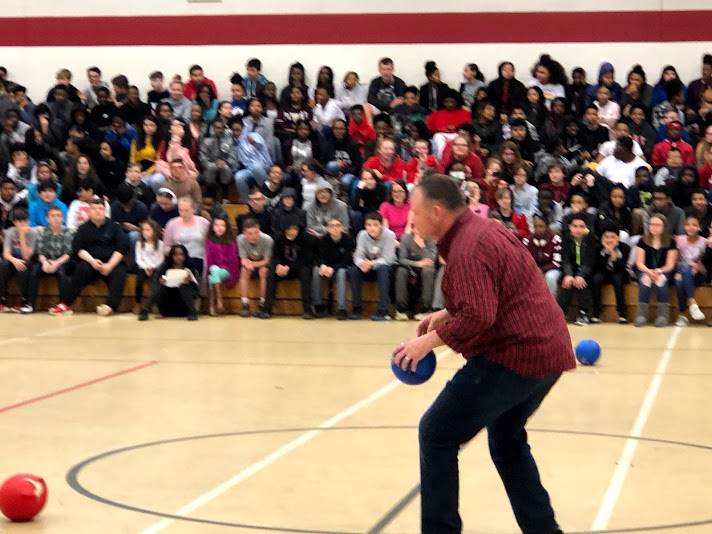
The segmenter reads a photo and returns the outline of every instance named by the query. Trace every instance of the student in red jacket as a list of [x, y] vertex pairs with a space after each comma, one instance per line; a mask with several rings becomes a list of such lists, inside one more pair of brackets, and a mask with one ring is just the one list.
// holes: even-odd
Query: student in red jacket
[[460, 162], [469, 168], [472, 178], [475, 179], [481, 178], [484, 174], [484, 167], [482, 161], [479, 157], [472, 149], [471, 141], [466, 134], [459, 134], [453, 140], [450, 146], [451, 150], [444, 153], [441, 161], [444, 168], [448, 168], [453, 162]]
[[683, 126], [681, 122], [674, 120], [667, 125], [668, 137], [662, 141], [655, 144], [652, 152], [651, 161], [654, 167], [661, 167], [666, 165], [668, 151], [673, 148], [677, 148], [680, 152], [683, 160], [683, 165], [693, 165], [695, 161], [695, 155], [693, 147], [688, 143], [681, 139], [681, 134]]
[[413, 151], [413, 157], [407, 162], [405, 167], [408, 184], [415, 183], [418, 171], [427, 168], [431, 168], [442, 175], [444, 168], [435, 156], [430, 153], [430, 145], [428, 141], [424, 139], [420, 139], [414, 142]]
[[366, 144], [376, 139], [376, 133], [365, 114], [364, 107], [360, 104], [350, 107], [350, 116], [348, 124], [348, 132], [351, 139], [355, 142], [363, 156]]
[[405, 165], [401, 158], [396, 153], [396, 148], [395, 141], [391, 138], [384, 138], [379, 141], [376, 151], [377, 155], [373, 156], [366, 160], [363, 166], [363, 170], [371, 170], [382, 181], [386, 183], [401, 179], [405, 179], [405, 174], [406, 170]]
[[190, 79], [184, 86], [184, 96], [191, 101], [197, 99], [198, 89], [201, 85], [206, 85], [210, 86], [216, 99], [218, 98], [218, 92], [214, 81], [205, 77], [202, 67], [199, 65], [192, 65], [189, 71]]
[[472, 122], [471, 112], [463, 107], [462, 98], [458, 91], [451, 89], [447, 89], [441, 98], [441, 104], [438, 110], [430, 114], [427, 118], [426, 124], [433, 137], [436, 155], [441, 157], [446, 143], [457, 135], [458, 127], [462, 124], [468, 124]]
[[531, 254], [540, 270], [543, 274], [549, 290], [555, 298], [558, 291], [558, 285], [562, 274], [561, 269], [561, 237], [553, 232], [549, 229], [545, 220], [538, 215], [533, 215], [533, 234], [523, 239], [523, 243], [527, 248]]

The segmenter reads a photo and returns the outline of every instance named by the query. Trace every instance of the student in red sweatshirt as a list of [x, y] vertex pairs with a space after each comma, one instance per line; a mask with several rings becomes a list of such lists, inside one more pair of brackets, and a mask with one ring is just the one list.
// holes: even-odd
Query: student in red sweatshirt
[[446, 168], [450, 167], [453, 162], [460, 162], [469, 168], [472, 179], [480, 179], [484, 174], [484, 167], [481, 159], [472, 149], [472, 142], [467, 133], [462, 133], [454, 137], [448, 151], [445, 152], [442, 159], [442, 165]]
[[416, 177], [419, 171], [422, 171], [426, 168], [432, 168], [438, 173], [443, 174], [444, 168], [435, 156], [430, 153], [430, 145], [428, 141], [424, 139], [419, 139], [414, 144], [412, 152], [412, 157], [406, 164], [407, 183], [412, 184], [416, 182]]
[[358, 104], [351, 107], [350, 112], [350, 116], [348, 124], [348, 132], [351, 139], [355, 142], [363, 156], [366, 144], [376, 139], [376, 134], [375, 130], [366, 117], [363, 106]]
[[547, 182], [541, 185], [540, 189], [547, 189], [553, 192], [554, 201], [562, 204], [566, 202], [568, 198], [570, 189], [570, 185], [566, 182], [563, 168], [561, 164], [556, 162], [550, 164], [547, 170], [548, 180]]
[[367, 159], [363, 166], [363, 169], [373, 171], [377, 178], [386, 183], [392, 182], [396, 180], [405, 179], [405, 174], [406, 170], [405, 165], [401, 158], [396, 153], [396, 148], [395, 141], [391, 138], [382, 138], [377, 145], [376, 155]]
[[427, 125], [428, 129], [433, 135], [433, 142], [435, 147], [436, 155], [441, 157], [446, 143], [457, 135], [458, 127], [462, 124], [470, 124], [472, 121], [471, 112], [463, 107], [461, 94], [453, 89], [449, 89], [442, 94], [441, 103], [438, 110], [430, 114], [427, 118]]

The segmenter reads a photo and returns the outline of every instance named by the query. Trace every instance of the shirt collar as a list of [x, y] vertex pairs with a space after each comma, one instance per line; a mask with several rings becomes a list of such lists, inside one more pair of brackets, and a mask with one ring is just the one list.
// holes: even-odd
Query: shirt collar
[[442, 238], [438, 242], [438, 252], [447, 260], [451, 244], [461, 227], [468, 223], [468, 222], [476, 216], [470, 209], [466, 209], [454, 222]]

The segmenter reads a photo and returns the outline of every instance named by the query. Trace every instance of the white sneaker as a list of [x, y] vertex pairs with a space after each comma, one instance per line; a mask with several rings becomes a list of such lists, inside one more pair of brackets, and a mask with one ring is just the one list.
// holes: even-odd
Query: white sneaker
[[396, 321], [407, 321], [409, 320], [408, 315], [402, 312], [396, 311], [395, 318]]
[[419, 313], [415, 315], [414, 315], [413, 319], [417, 321], [422, 321], [426, 316], [426, 314], [424, 313]]
[[110, 316], [113, 312], [112, 308], [106, 304], [103, 304], [96, 307], [96, 313], [100, 316], [105, 317]]
[[32, 306], [28, 304], [22, 304], [18, 309], [19, 313], [24, 314], [30, 314], [34, 311]]
[[689, 325], [689, 321], [686, 316], [681, 314], [678, 318], [675, 324], [675, 326], [680, 327], [685, 327]]
[[700, 309], [697, 303], [690, 305], [689, 310], [690, 316], [696, 321], [702, 321], [706, 319], [706, 318], [704, 314]]

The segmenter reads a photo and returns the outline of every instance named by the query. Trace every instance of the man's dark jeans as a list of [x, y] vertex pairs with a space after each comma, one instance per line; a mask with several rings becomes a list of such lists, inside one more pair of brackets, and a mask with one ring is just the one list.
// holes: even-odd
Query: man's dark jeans
[[536, 463], [530, 452], [525, 425], [529, 417], [534, 413], [559, 377], [558, 373], [543, 379], [525, 378], [480, 356], [474, 356], [452, 378], [421, 419], [419, 430], [420, 451], [422, 534], [440, 534], [461, 533], [462, 523], [458, 511], [459, 489], [458, 454], [460, 446], [473, 439], [480, 430], [487, 428], [491, 457], [503, 482], [518, 524], [525, 534], [550, 534], [558, 530], [548, 493], [542, 485]]

